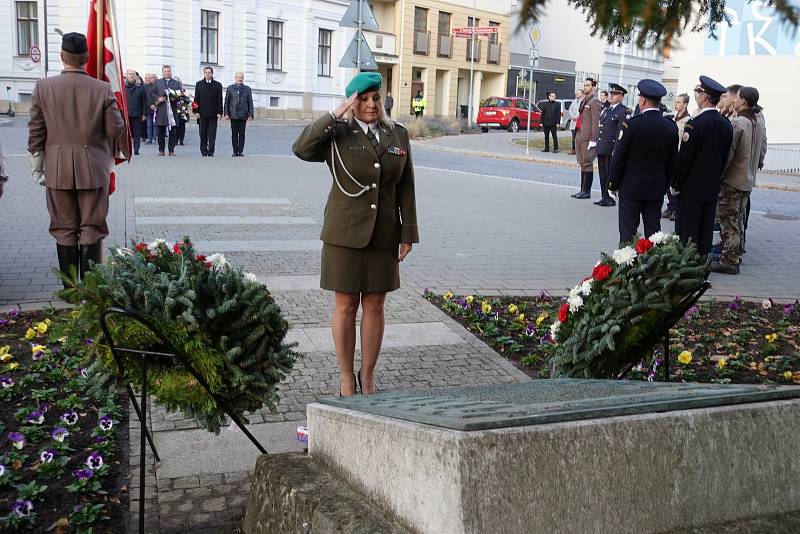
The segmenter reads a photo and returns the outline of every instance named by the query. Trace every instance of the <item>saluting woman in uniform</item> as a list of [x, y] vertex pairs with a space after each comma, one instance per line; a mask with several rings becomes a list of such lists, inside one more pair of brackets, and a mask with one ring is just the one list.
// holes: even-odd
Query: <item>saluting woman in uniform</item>
[[[321, 288], [336, 292], [332, 331], [340, 373], [340, 395], [354, 395], [357, 389], [364, 394], [375, 393], [374, 373], [384, 334], [384, 305], [386, 293], [399, 288], [399, 262], [403, 261], [418, 240], [413, 167], [407, 130], [386, 116], [381, 99], [381, 74], [372, 72], [357, 74], [346, 88], [346, 101], [307, 127], [294, 143], [293, 152], [304, 161], [325, 162], [331, 171], [333, 180], [325, 208], [322, 232]], [[361, 365], [356, 374], [354, 367], [357, 310], [362, 307], [361, 334]]]

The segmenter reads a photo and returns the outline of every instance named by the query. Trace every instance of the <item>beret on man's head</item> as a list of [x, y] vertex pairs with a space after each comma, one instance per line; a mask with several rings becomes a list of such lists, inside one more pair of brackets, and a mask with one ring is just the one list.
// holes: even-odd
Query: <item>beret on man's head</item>
[[76, 32], [72, 32], [63, 35], [61, 49], [66, 52], [73, 54], [82, 54], [88, 52], [87, 40], [85, 35]]
[[380, 72], [361, 72], [352, 79], [346, 87], [345, 94], [348, 99], [353, 93], [364, 93], [370, 91], [381, 90], [382, 78]]

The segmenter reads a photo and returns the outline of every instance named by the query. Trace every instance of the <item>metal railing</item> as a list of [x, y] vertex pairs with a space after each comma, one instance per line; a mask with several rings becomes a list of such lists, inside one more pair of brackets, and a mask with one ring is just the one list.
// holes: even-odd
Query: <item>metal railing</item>
[[437, 55], [440, 57], [451, 58], [452, 54], [452, 37], [449, 35], [438, 34], [438, 38]]
[[770, 144], [765, 157], [764, 168], [763, 170], [773, 172], [791, 174], [800, 174], [800, 145], [796, 144], [786, 145], [776, 145]]
[[413, 52], [416, 54], [423, 54], [427, 55], [429, 53], [430, 43], [430, 31], [414, 31], [414, 45]]
[[488, 48], [487, 58], [487, 62], [493, 64], [499, 64], [501, 56], [501, 45], [494, 43], [489, 43]]
[[[472, 61], [473, 39], [466, 39], [466, 61]], [[474, 61], [479, 63], [481, 54], [481, 40], [477, 38], [474, 49], [475, 51]]]

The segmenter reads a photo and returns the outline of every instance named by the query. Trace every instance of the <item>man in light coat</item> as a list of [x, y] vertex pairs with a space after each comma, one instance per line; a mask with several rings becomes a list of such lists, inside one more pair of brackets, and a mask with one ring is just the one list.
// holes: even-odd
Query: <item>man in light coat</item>
[[126, 133], [126, 126], [109, 83], [92, 78], [85, 72], [88, 56], [86, 37], [78, 32], [63, 35], [61, 57], [65, 68], [59, 76], [38, 79], [31, 98], [28, 149], [34, 163], [34, 177], [44, 174], [47, 205], [51, 220], [49, 230], [57, 243], [59, 269], [66, 274], [74, 269], [82, 275], [89, 268], [90, 262], [98, 263], [102, 262], [102, 241], [109, 233], [107, 222], [110, 171], [113, 167], [115, 142]]
[[580, 105], [583, 98], [583, 94], [582, 90], [577, 90], [575, 98], [568, 107], [569, 118], [570, 118], [568, 127], [571, 132], [572, 141], [571, 144], [571, 150], [567, 153], [575, 156], [575, 141], [577, 132], [576, 127], [579, 114]]

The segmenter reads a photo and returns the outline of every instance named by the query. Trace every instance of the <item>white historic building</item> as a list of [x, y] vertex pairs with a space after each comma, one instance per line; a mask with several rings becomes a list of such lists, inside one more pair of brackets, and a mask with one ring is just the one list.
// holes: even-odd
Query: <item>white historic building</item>
[[[215, 78], [225, 85], [232, 83], [236, 71], [244, 71], [245, 81], [253, 90], [254, 101], [260, 115], [276, 117], [309, 117], [316, 111], [330, 109], [338, 103], [354, 70], [339, 68], [338, 64], [355, 32], [338, 26], [349, 4], [347, 0], [116, 0], [115, 9], [124, 69], [132, 68], [140, 73], [160, 73], [162, 64], [169, 64], [190, 93], [206, 65], [214, 67]], [[36, 78], [58, 74], [62, 67], [59, 57], [61, 37], [59, 32], [86, 32], [89, 0], [0, 0], [0, 111], [6, 109], [8, 97], [19, 111], [26, 111]], [[37, 63], [36, 49], [31, 57], [31, 45], [37, 45], [42, 53]]]

